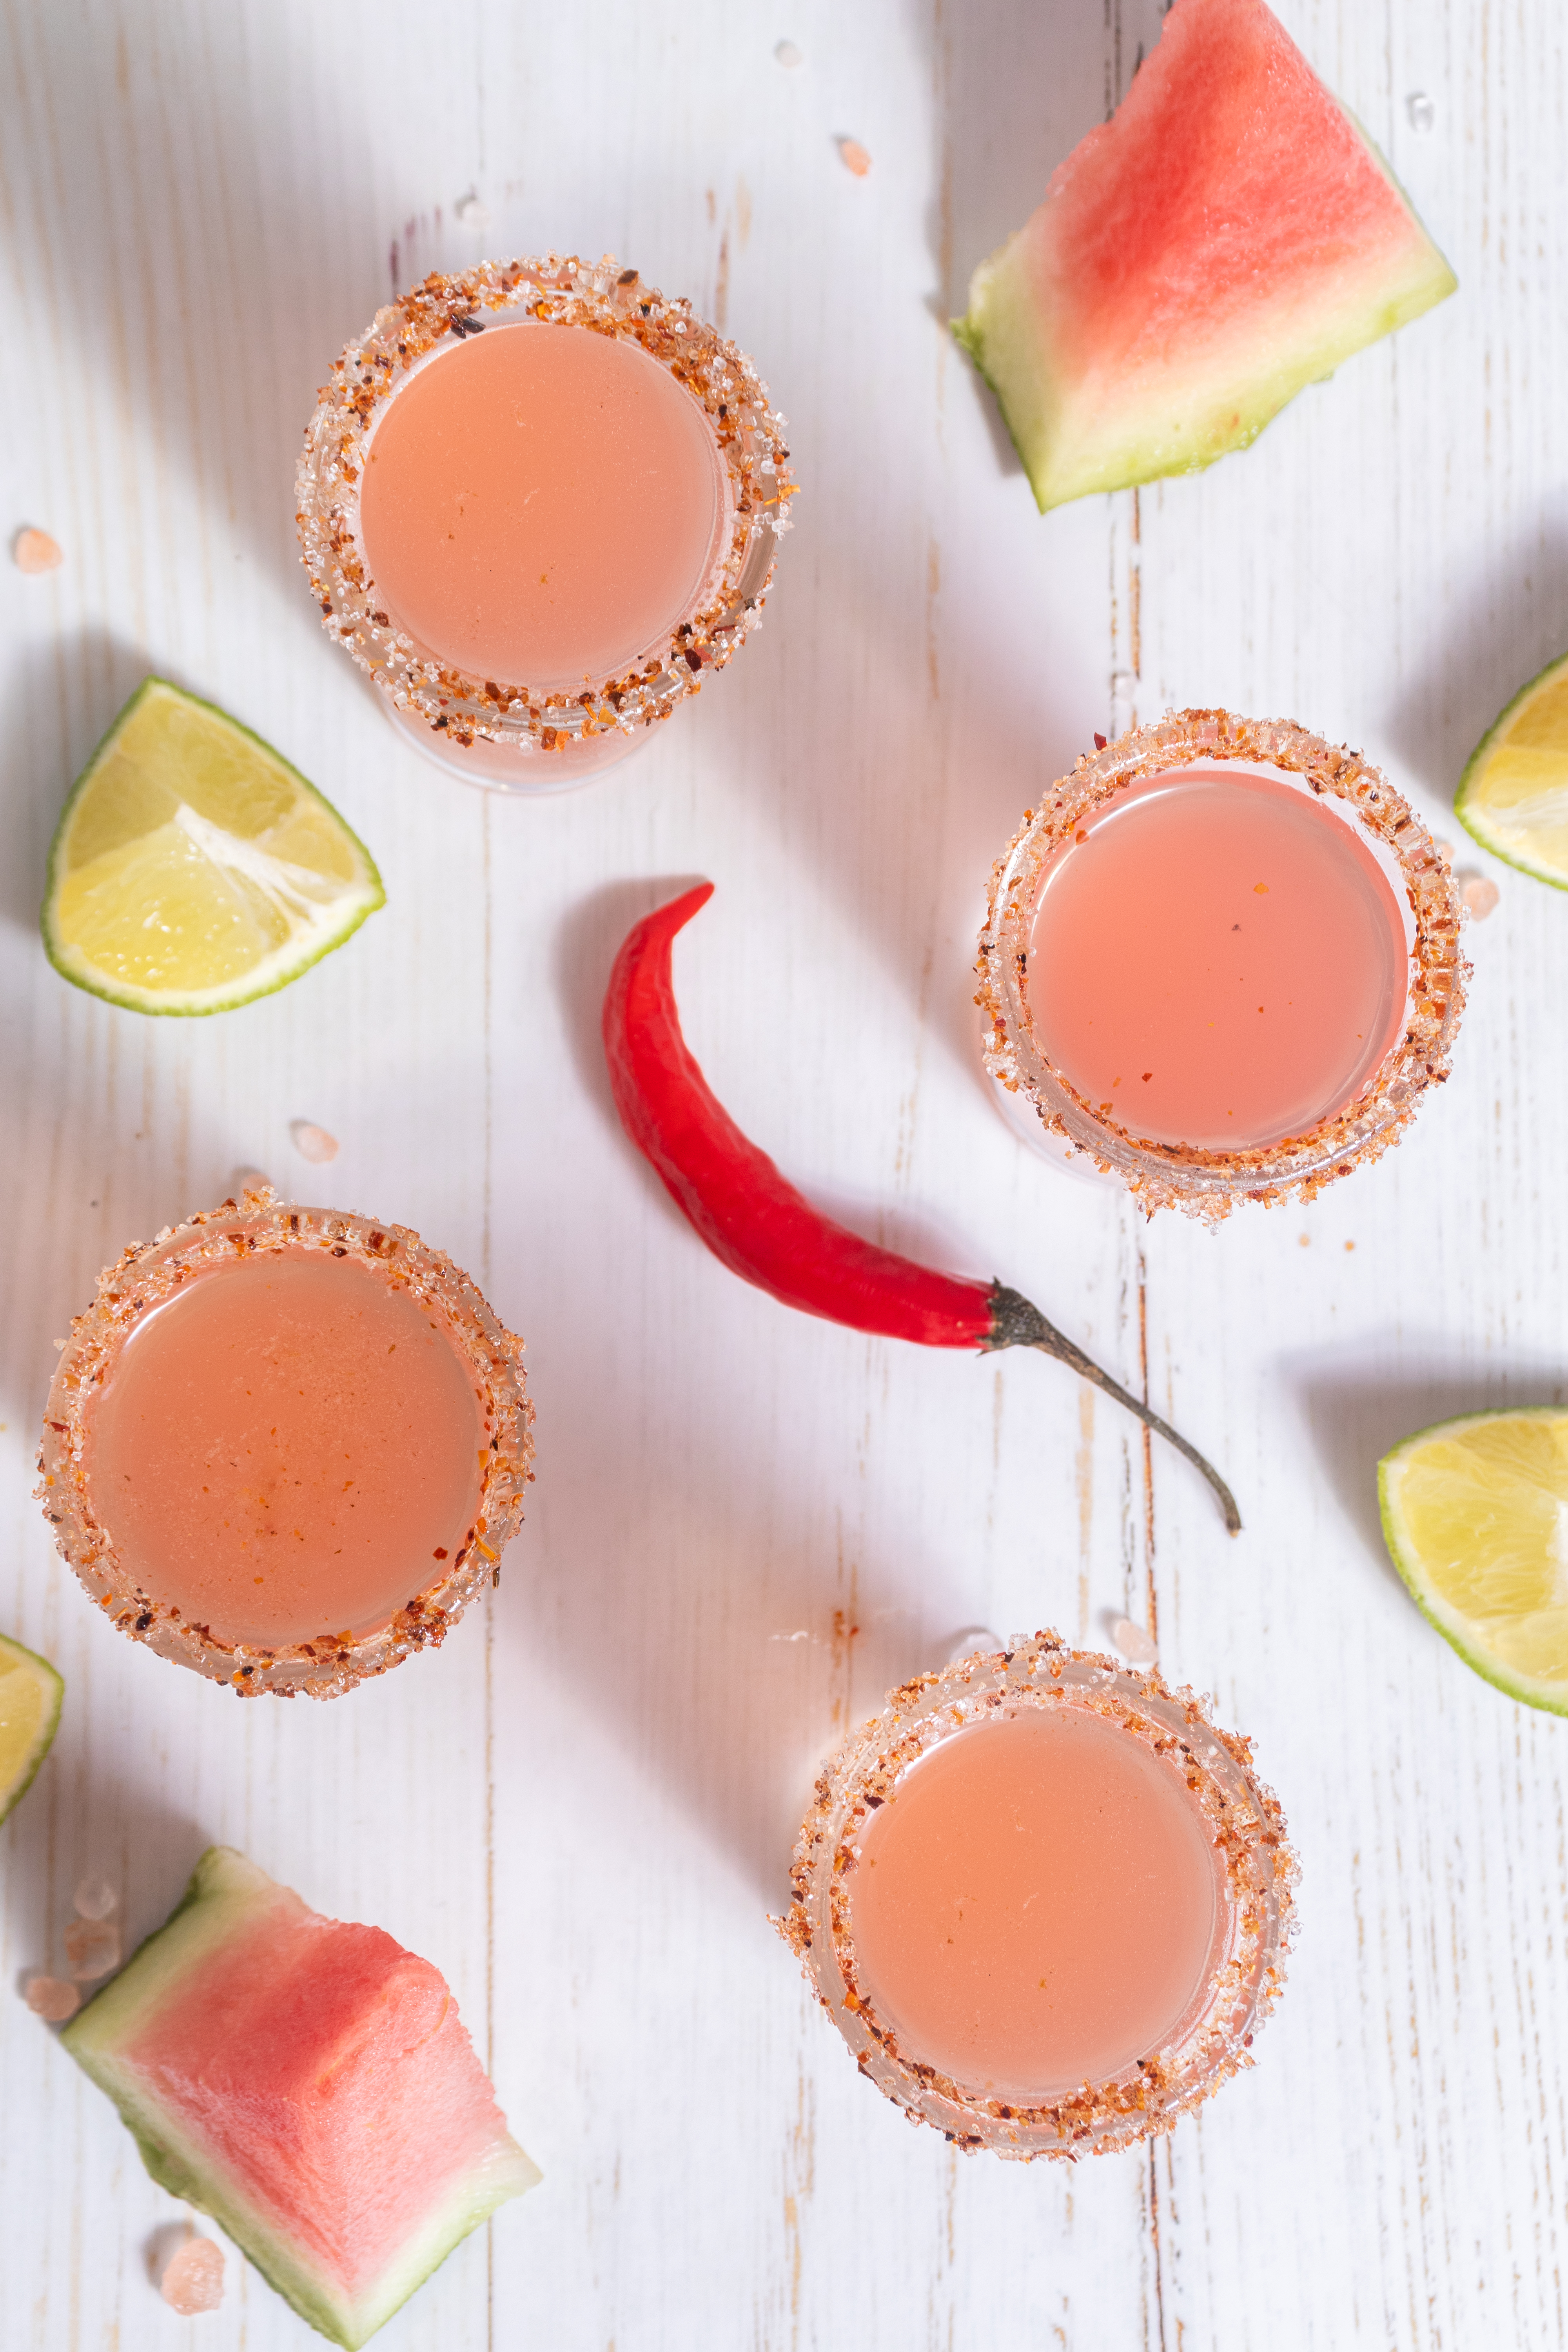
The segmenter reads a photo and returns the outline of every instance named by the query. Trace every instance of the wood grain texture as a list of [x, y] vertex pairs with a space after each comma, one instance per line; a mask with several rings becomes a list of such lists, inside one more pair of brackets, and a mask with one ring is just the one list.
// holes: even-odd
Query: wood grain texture
[[[0, 215], [5, 250], [0, 514], [54, 532], [68, 561], [43, 579], [4, 571], [0, 1040], [5, 1250], [0, 1263], [0, 1624], [58, 1661], [69, 1685], [60, 1739], [0, 1842], [0, 2340], [9, 2352], [144, 2352], [186, 2340], [147, 2278], [148, 2244], [174, 2218], [111, 2113], [16, 1996], [57, 1945], [79, 1874], [107, 1870], [138, 1933], [163, 1916], [203, 1843], [227, 1838], [325, 1909], [381, 1924], [445, 1969], [545, 2184], [465, 2248], [380, 2338], [388, 2349], [1071, 2352], [1551, 2352], [1563, 2341], [1565, 1724], [1517, 1708], [1471, 1677], [1407, 1604], [1377, 1538], [1372, 1468], [1394, 1436], [1467, 1405], [1562, 1398], [1564, 899], [1466, 850], [1499, 880], [1454, 1078], [1397, 1154], [1308, 1211], [1245, 1214], [1210, 1236], [1043, 1169], [993, 1115], [977, 1070], [968, 970], [990, 858], [1089, 734], [1189, 701], [1289, 716], [1365, 748], [1443, 832], [1462, 757], [1510, 691], [1568, 639], [1568, 524], [1561, 450], [1568, 79], [1556, 0], [1279, 0], [1283, 20], [1387, 152], [1461, 278], [1461, 296], [1300, 398], [1251, 451], [1203, 476], [1037, 517], [986, 398], [944, 331], [974, 264], [1019, 222], [1158, 34], [1158, 0], [793, 0], [787, 8], [393, 0], [358, 15], [284, 0], [2, 0]], [[1214, 1691], [1282, 1794], [1305, 1864], [1300, 1953], [1256, 2071], [1159, 2150], [1060, 2169], [961, 2160], [861, 2084], [767, 1925], [815, 1765], [838, 1732], [965, 1625], [1050, 1625], [1096, 1643], [1121, 1610], [1158, 1624], [1167, 1669]], [[437, 777], [400, 744], [317, 625], [293, 552], [293, 451], [327, 362], [393, 289], [443, 263], [548, 246], [617, 254], [725, 321], [789, 415], [805, 493], [762, 635], [635, 763], [562, 802], [505, 805]], [[539, 1410], [537, 1502], [492, 1604], [435, 1654], [336, 1706], [237, 1705], [118, 1639], [56, 1563], [28, 1489], [52, 1343], [121, 1244], [226, 1192], [236, 1163], [416, 1227], [468, 1265], [527, 1341]], [[67, 782], [147, 667], [209, 693], [273, 740], [340, 803], [383, 865], [389, 908], [295, 988], [220, 1021], [161, 1024], [91, 1003], [49, 971], [35, 932], [44, 854]], [[720, 887], [677, 954], [691, 1041], [721, 1097], [803, 1185], [879, 1239], [1015, 1283], [1226, 1467], [1248, 1525], [1230, 1545], [1198, 1480], [1050, 1362], [948, 1360], [787, 1316], [704, 1255], [616, 1129], [595, 1039], [598, 996], [622, 930], [674, 881], [704, 872]], [[239, 2264], [205, 2345], [279, 2352], [305, 2331]], [[330, 1171], [292, 1155], [296, 1117], [343, 1139]], [[482, 237], [453, 215], [471, 190], [491, 215]]]

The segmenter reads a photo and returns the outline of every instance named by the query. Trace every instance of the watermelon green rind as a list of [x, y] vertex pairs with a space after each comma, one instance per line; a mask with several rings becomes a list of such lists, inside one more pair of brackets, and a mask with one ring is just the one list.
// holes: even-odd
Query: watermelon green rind
[[1375, 146], [1320, 82], [1260, 0], [1180, 0], [1113, 121], [1089, 133], [1058, 172], [1041, 208], [973, 277], [969, 310], [954, 331], [996, 396], [1042, 511], [1081, 496], [1202, 468], [1249, 443], [1300, 389], [1453, 292], [1457, 282]]
[[123, 1970], [87, 2004], [60, 2037], [72, 2054], [111, 2099], [137, 2143], [148, 2173], [164, 2189], [209, 2214], [295, 2310], [328, 2340], [357, 2352], [470, 2231], [510, 2199], [534, 2186], [542, 2175], [524, 2152], [510, 2138], [493, 2147], [403, 2244], [369, 2293], [351, 2308], [331, 2292], [210, 2147], [198, 2144], [150, 2094], [149, 2085], [119, 2055], [165, 2007], [180, 2002], [183, 1986], [199, 2000], [201, 1969], [230, 1939], [242, 1939], [281, 1905], [303, 1919], [312, 1916], [299, 1898], [230, 1848], [214, 1847], [202, 1856], [182, 1901], [164, 1926], [143, 1942]]
[[4, 1822], [33, 1783], [57, 1733], [63, 1700], [65, 1683], [56, 1668], [47, 1661], [8, 1637], [0, 1636], [0, 1654], [9, 1658], [16, 1669], [26, 1673], [48, 1693], [36, 1738], [18, 1776], [7, 1791], [0, 1791], [0, 1823]]

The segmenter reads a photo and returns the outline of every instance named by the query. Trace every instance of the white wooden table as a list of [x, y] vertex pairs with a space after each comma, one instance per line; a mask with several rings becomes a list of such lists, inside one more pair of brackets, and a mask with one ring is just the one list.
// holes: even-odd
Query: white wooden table
[[[977, 1071], [967, 971], [989, 863], [1029, 801], [1089, 737], [1185, 701], [1293, 716], [1381, 760], [1442, 834], [1462, 756], [1510, 690], [1568, 639], [1563, 402], [1568, 80], [1560, 0], [1279, 0], [1284, 22], [1384, 148], [1461, 277], [1461, 296], [1300, 400], [1251, 452], [1193, 478], [1038, 517], [944, 317], [1158, 31], [1158, 0], [453, 0], [336, 9], [297, 0], [2, 0], [0, 225], [5, 242], [0, 521], [53, 531], [67, 562], [46, 579], [2, 570], [0, 1625], [58, 1661], [69, 1690], [53, 1757], [0, 1839], [0, 2341], [8, 2352], [143, 2352], [189, 2340], [148, 2279], [148, 2246], [179, 2212], [18, 1992], [53, 1958], [79, 1874], [107, 1871], [138, 1934], [162, 1917], [206, 1842], [232, 1841], [324, 1910], [381, 1924], [445, 1969], [544, 2186], [468, 2244], [384, 2335], [386, 2352], [886, 2352], [1556, 2348], [1563, 2340], [1566, 1724], [1515, 1706], [1471, 1676], [1406, 1602], [1377, 1537], [1373, 1465], [1394, 1436], [1465, 1406], [1563, 1398], [1565, 900], [1500, 867], [1454, 1078], [1397, 1153], [1310, 1210], [1243, 1213], [1215, 1237], [1042, 1168], [994, 1116]], [[863, 2085], [767, 1925], [816, 1763], [842, 1727], [967, 1625], [1054, 1626], [1094, 1646], [1121, 1611], [1157, 1622], [1167, 1671], [1213, 1691], [1282, 1794], [1305, 1866], [1293, 1981], [1253, 2072], [1152, 2153], [1029, 2169], [956, 2157]], [[326, 362], [392, 290], [439, 264], [547, 246], [620, 256], [701, 304], [756, 355], [790, 423], [805, 492], [762, 637], [635, 763], [558, 803], [500, 803], [429, 772], [321, 635], [294, 555], [290, 469]], [[537, 1501], [494, 1601], [433, 1654], [337, 1705], [239, 1704], [118, 1638], [57, 1562], [28, 1489], [52, 1344], [121, 1244], [222, 1196], [244, 1162], [297, 1193], [413, 1223], [467, 1264], [527, 1341], [539, 1412]], [[44, 855], [68, 780], [147, 667], [209, 693], [273, 739], [339, 802], [382, 861], [389, 908], [283, 995], [214, 1022], [159, 1024], [99, 1005], [52, 974], [35, 932]], [[1248, 1525], [1234, 1546], [1191, 1475], [1054, 1364], [931, 1354], [788, 1315], [707, 1257], [615, 1127], [595, 1035], [608, 959], [631, 917], [696, 872], [720, 887], [678, 953], [689, 1033], [721, 1096], [801, 1182], [879, 1238], [1015, 1283], [1203, 1444], [1233, 1477]], [[268, 2352], [310, 2339], [239, 2263], [203, 2345]], [[342, 1139], [328, 1171], [293, 1153], [295, 1118]]]

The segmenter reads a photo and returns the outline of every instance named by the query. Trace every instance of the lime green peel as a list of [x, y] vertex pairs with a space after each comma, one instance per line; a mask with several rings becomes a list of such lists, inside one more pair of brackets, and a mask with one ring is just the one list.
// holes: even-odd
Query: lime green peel
[[1543, 1406], [1479, 1412], [1419, 1431], [1391, 1451], [1378, 1465], [1383, 1528], [1391, 1556], [1421, 1610], [1474, 1671], [1527, 1706], [1568, 1715], [1568, 1409]]

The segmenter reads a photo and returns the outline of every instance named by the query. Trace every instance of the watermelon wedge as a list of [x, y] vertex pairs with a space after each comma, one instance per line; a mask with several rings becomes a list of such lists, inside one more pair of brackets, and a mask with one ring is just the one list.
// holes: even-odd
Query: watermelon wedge
[[1373, 145], [1308, 65], [1263, 0], [1174, 0], [1159, 41], [1110, 122], [1090, 131], [1056, 173], [1039, 210], [973, 278], [969, 310], [954, 331], [995, 393], [1042, 511], [1085, 495], [1203, 467], [1250, 442], [1300, 389], [1454, 291], [1457, 281]]
[[510, 2135], [442, 1975], [377, 1928], [329, 1920], [230, 1848], [213, 1847], [201, 1859], [182, 1903], [123, 1970], [82, 2010], [60, 2039], [119, 2108], [154, 2180], [212, 2215], [300, 2315], [336, 2345], [362, 2347], [469, 2231], [541, 2176]]

